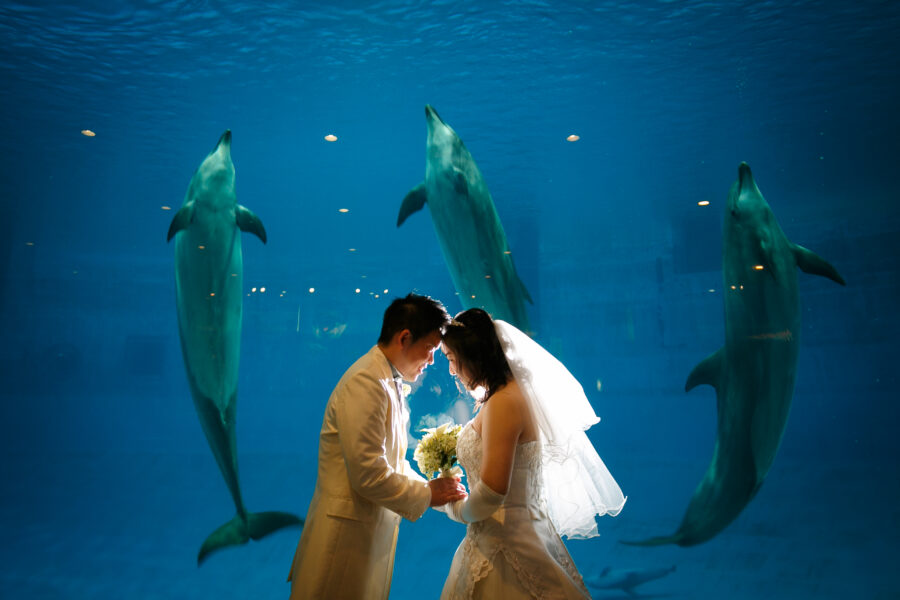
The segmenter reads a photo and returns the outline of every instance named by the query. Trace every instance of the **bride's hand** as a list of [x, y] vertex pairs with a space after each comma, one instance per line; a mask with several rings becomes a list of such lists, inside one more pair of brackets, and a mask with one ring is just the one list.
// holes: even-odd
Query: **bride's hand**
[[431, 499], [430, 506], [434, 507], [443, 505], [447, 503], [465, 499], [468, 495], [459, 478], [448, 478], [439, 477], [428, 482], [427, 485], [431, 491]]

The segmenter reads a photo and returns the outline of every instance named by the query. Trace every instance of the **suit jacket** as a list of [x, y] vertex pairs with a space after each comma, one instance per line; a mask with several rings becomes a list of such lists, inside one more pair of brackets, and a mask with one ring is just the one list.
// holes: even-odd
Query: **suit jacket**
[[417, 520], [429, 506], [431, 493], [423, 478], [413, 471], [406, 459], [409, 418], [398, 382], [394, 380], [390, 363], [376, 345], [345, 372], [329, 398], [320, 435], [317, 482], [288, 579], [292, 581], [291, 600], [319, 599], [334, 600], [384, 600], [388, 598], [400, 519]]

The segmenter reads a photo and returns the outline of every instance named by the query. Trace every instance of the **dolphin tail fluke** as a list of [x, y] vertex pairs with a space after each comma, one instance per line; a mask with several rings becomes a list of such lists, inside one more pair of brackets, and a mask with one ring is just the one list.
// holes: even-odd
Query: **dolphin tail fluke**
[[261, 220], [252, 211], [241, 205], [236, 206], [236, 224], [242, 231], [255, 234], [265, 245], [267, 238], [266, 232]]
[[245, 544], [249, 541], [249, 535], [246, 521], [242, 519], [240, 515], [236, 515], [233, 519], [223, 525], [213, 532], [204, 542], [199, 551], [197, 560], [198, 566], [213, 552], [226, 547]]
[[211, 553], [227, 547], [245, 544], [251, 539], [258, 540], [275, 531], [288, 526], [302, 525], [304, 521], [295, 515], [281, 512], [265, 512], [261, 513], [247, 513], [245, 519], [238, 515], [212, 533], [204, 542], [199, 551], [197, 561], [199, 567]]
[[300, 525], [304, 525], [304, 520], [301, 518], [289, 513], [273, 511], [268, 512], [254, 513], [248, 513], [249, 533], [250, 537], [255, 540], [259, 540], [269, 534], [286, 527]]
[[423, 182], [410, 191], [403, 200], [398, 216], [397, 227], [400, 227], [405, 220], [412, 214], [422, 209], [427, 201], [427, 191]]
[[842, 285], [846, 285], [844, 280], [833, 266], [813, 252], [797, 244], [793, 244], [793, 253], [798, 267], [805, 272], [826, 277]]
[[179, 209], [174, 216], [167, 234], [167, 242], [171, 240], [175, 235], [175, 234], [189, 226], [192, 220], [193, 214], [193, 202], [188, 202]]
[[724, 348], [712, 354], [695, 366], [689, 375], [686, 382], [685, 387], [686, 392], [701, 384], [706, 384], [711, 386], [717, 388], [724, 359]]

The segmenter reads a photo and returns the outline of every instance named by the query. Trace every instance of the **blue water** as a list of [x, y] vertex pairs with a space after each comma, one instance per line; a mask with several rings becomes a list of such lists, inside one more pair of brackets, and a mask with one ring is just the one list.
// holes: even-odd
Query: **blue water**
[[[605, 568], [677, 567], [674, 573], [638, 589], [653, 598], [897, 598], [900, 585], [893, 574], [900, 540], [896, 373], [900, 271], [897, 164], [900, 153], [900, 4], [893, 2], [492, 2], [267, 3], [185, 1], [112, 3], [5, 2], [0, 8], [0, 201], [0, 598], [279, 598], [289, 593], [284, 581], [300, 531], [291, 530], [215, 555], [199, 569], [194, 559], [202, 540], [234, 510], [194, 414], [181, 357], [174, 306], [173, 247], [164, 237], [193, 172], [224, 130], [232, 129], [238, 200], [263, 219], [269, 244], [244, 236], [245, 297], [238, 421], [242, 487], [249, 509], [305, 512], [314, 484], [317, 435], [327, 395], [345, 368], [375, 342], [386, 302], [415, 288], [461, 309], [426, 209], [395, 228], [400, 200], [424, 175], [425, 104], [432, 104], [467, 144], [486, 179], [533, 303], [528, 312], [537, 338], [579, 377], [602, 421], [589, 434], [630, 500], [620, 516], [601, 520], [601, 538], [567, 543], [587, 579]], [[716, 397], [710, 388], [681, 391], [692, 366], [722, 344], [721, 226], [726, 196], [740, 161], [747, 161], [787, 236], [833, 262], [849, 285], [800, 273], [803, 320], [794, 402], [783, 443], [766, 483], [742, 515], [714, 540], [693, 548], [633, 548], [617, 541], [673, 532], [712, 455]], [[463, 529], [437, 513], [401, 528], [391, 598], [436, 598]], [[440, 357], [410, 399], [414, 427], [458, 400]], [[594, 590], [595, 598], [622, 598], [623, 592]]]

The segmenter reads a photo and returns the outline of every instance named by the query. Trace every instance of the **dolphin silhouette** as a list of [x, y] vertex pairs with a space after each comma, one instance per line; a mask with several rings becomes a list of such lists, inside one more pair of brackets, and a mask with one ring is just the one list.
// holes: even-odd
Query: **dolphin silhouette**
[[737, 178], [729, 193], [723, 229], [723, 264], [725, 319], [725, 346], [696, 365], [686, 380], [685, 391], [705, 383], [716, 389], [718, 415], [717, 438], [711, 464], [695, 491], [678, 530], [671, 535], [628, 544], [655, 545], [670, 543], [689, 546], [708, 541], [734, 520], [757, 493], [771, 466], [781, 441], [791, 405], [795, 380], [800, 328], [800, 311], [796, 268], [831, 279], [842, 285], [846, 284], [834, 267], [816, 254], [788, 240], [755, 182], [749, 166], [741, 162]]
[[630, 596], [638, 596], [634, 588], [647, 582], [662, 578], [676, 570], [675, 566], [664, 568], [648, 568], [614, 569], [607, 567], [597, 577], [585, 577], [584, 580], [587, 586], [594, 589], [606, 590], [619, 589], [625, 592]]
[[524, 331], [530, 330], [524, 301], [533, 302], [517, 273], [502, 225], [487, 187], [473, 158], [453, 129], [443, 121], [429, 104], [425, 109], [428, 134], [427, 140], [425, 181], [409, 192], [402, 202], [397, 221], [398, 227], [412, 214], [428, 203], [437, 236], [454, 284], [464, 308], [482, 307], [495, 318], [509, 321]]
[[175, 238], [175, 269], [177, 313], [183, 357], [195, 407], [205, 435], [237, 509], [236, 516], [213, 532], [204, 542], [198, 554], [198, 566], [213, 551], [262, 537], [283, 527], [303, 523], [301, 519], [292, 514], [279, 512], [249, 513], [245, 508], [239, 487], [235, 428], [236, 419], [237, 385], [242, 317], [242, 256], [240, 230], [255, 233], [265, 244], [267, 235], [257, 215], [237, 203], [234, 186], [234, 168], [230, 153], [231, 132], [227, 130], [193, 175], [182, 206], [172, 220], [166, 240]]

